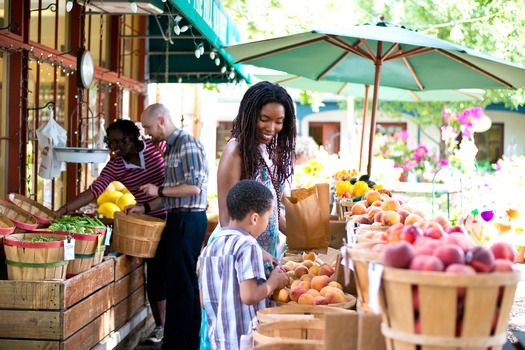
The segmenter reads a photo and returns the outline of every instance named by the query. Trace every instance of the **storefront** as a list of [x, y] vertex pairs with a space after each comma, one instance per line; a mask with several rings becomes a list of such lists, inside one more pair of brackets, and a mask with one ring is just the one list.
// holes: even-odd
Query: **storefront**
[[[52, 112], [56, 121], [67, 130], [67, 147], [94, 148], [101, 119], [108, 125], [118, 117], [137, 121], [146, 103], [147, 84], [151, 82], [214, 83], [246, 79], [242, 69], [234, 64], [220, 46], [240, 39], [235, 26], [220, 3], [212, 1], [171, 1], [77, 0], [33, 0], [11, 1], [1, 2], [0, 35], [1, 91], [0, 118], [0, 171], [6, 175], [0, 185], [0, 193], [19, 193], [32, 198], [51, 208], [57, 208], [89, 185], [91, 181], [91, 163], [67, 163], [60, 177], [48, 180], [37, 176], [41, 156], [35, 131], [47, 123]], [[94, 67], [84, 66], [85, 73], [93, 72], [93, 80], [82, 83], [78, 59], [86, 49], [90, 52]]]

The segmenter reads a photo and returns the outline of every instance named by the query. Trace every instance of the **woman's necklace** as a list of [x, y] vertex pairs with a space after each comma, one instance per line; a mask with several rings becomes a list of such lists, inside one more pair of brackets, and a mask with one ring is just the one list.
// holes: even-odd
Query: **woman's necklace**
[[278, 182], [278, 178], [270, 168], [265, 160], [259, 150], [258, 155], [259, 159], [260, 167], [264, 167], [268, 170], [268, 174], [276, 194], [277, 202], [277, 211], [278, 215], [277, 218], [279, 221], [280, 215], [280, 202], [281, 194], [280, 185]]

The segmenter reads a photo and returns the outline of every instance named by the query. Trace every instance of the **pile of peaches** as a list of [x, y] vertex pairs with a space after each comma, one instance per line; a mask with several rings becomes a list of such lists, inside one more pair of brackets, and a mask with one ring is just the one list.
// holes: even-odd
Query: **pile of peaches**
[[385, 193], [381, 194], [378, 190], [370, 190], [364, 194], [363, 200], [357, 202], [351, 207], [349, 221], [362, 224], [366, 224], [390, 226], [398, 223], [411, 224], [421, 221], [425, 218], [425, 214], [418, 210], [414, 210], [408, 205], [404, 203], [399, 199], [392, 197]]
[[279, 303], [314, 305], [328, 305], [346, 303], [355, 299], [349, 294], [343, 292], [343, 288], [340, 283], [334, 281], [335, 276], [334, 272], [335, 266], [335, 261], [331, 266], [318, 258], [316, 252], [304, 252], [302, 255], [303, 260], [299, 262], [293, 261], [287, 261], [283, 266], [289, 277], [289, 286], [274, 291], [272, 299]]

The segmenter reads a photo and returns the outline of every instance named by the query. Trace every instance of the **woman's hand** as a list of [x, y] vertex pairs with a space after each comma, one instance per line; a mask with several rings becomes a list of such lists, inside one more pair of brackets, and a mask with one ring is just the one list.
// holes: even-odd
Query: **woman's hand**
[[139, 187], [140, 192], [141, 191], [145, 194], [156, 197], [158, 194], [158, 186], [157, 186], [153, 184], [146, 184]]

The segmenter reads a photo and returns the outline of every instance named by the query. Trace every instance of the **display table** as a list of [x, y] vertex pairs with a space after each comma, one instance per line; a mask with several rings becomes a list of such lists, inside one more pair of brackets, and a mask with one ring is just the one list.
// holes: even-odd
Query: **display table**
[[95, 346], [110, 334], [127, 324], [138, 315], [147, 315], [144, 279], [144, 265], [142, 259], [122, 255], [117, 257], [106, 257], [102, 263], [72, 278], [62, 281], [34, 281], [0, 280], [0, 349], [89, 349]]

